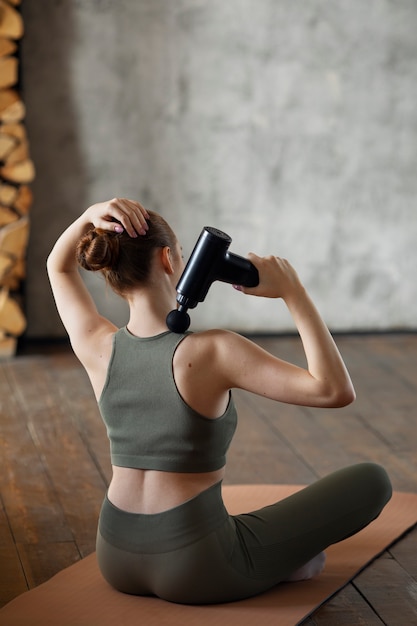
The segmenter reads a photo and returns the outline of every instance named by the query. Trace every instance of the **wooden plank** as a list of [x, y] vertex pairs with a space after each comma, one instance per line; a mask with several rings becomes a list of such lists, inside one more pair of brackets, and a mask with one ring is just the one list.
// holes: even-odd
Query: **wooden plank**
[[[368, 601], [373, 608], [387, 626], [409, 626], [417, 623], [417, 582], [393, 559], [380, 559], [377, 564], [372, 564], [355, 579], [355, 586]], [[400, 602], [396, 601], [400, 597]]]
[[28, 425], [28, 429], [43, 460], [64, 513], [68, 530], [76, 542], [82, 556], [86, 556], [94, 549], [98, 516], [106, 486], [87, 450], [69, 415], [61, 410], [59, 395], [55, 395], [55, 387], [50, 385], [48, 371], [41, 368], [33, 369], [33, 360], [27, 359], [19, 362], [19, 366], [13, 368], [13, 383], [19, 394], [19, 403]]
[[[63, 412], [70, 417], [86, 448], [104, 481], [107, 487], [110, 481], [112, 473], [109, 445], [105, 427], [100, 414], [89, 379], [76, 357], [72, 353], [64, 355], [59, 354], [51, 357], [52, 362], [57, 364], [48, 371], [54, 371], [54, 377], [50, 376], [48, 384], [54, 386], [59, 397], [59, 402]], [[69, 394], [64, 391], [72, 388], [77, 390], [77, 394]]]
[[263, 419], [260, 411], [248, 402], [249, 394], [235, 390], [234, 395], [235, 401], [238, 412], [238, 428], [230, 449], [227, 471], [227, 482], [258, 483], [265, 482], [286, 484], [291, 483], [297, 483], [304, 484], [313, 480], [317, 477], [280, 435], [278, 431], [273, 429], [267, 420]]
[[72, 536], [66, 525], [62, 510], [51, 484], [43, 462], [38, 453], [22, 415], [13, 383], [9, 382], [8, 376], [12, 361], [8, 361], [0, 364], [0, 420], [1, 424], [0, 439], [0, 448], [2, 452], [2, 470], [0, 474], [0, 492], [15, 541], [20, 543], [53, 542], [72, 541]]
[[366, 337], [366, 341], [369, 348], [369, 356], [379, 363], [388, 373], [395, 378], [401, 378], [409, 383], [412, 389], [416, 387], [415, 371], [409, 367], [411, 363], [416, 363], [417, 357], [417, 333], [402, 333], [398, 334], [392, 333], [381, 336], [377, 335], [371, 335]]
[[412, 578], [417, 581], [417, 527], [415, 527], [403, 538], [393, 546], [391, 547], [390, 552], [395, 559]]
[[[262, 398], [256, 400], [257, 405], [288, 441], [291, 446], [295, 447], [308, 464], [313, 467], [323, 475], [343, 465], [368, 460], [378, 462], [384, 466], [389, 473], [395, 488], [407, 491], [417, 488], [417, 460], [414, 454], [403, 451], [399, 454], [399, 446], [394, 444], [391, 436], [394, 428], [400, 435], [402, 442], [412, 442], [411, 447], [415, 451], [416, 431], [410, 419], [403, 419], [398, 427], [389, 425], [394, 422], [392, 410], [399, 392], [395, 382], [395, 375], [387, 372], [382, 364], [377, 365], [378, 359], [365, 349], [367, 338], [359, 337], [343, 337], [336, 340], [345, 356], [358, 392], [358, 398], [354, 404], [346, 408], [333, 410], [325, 409], [313, 409], [281, 405]], [[298, 339], [285, 339], [282, 347], [279, 339], [263, 339], [259, 342], [265, 347], [271, 347], [271, 352], [282, 358], [301, 363], [303, 359]], [[380, 393], [380, 388], [389, 389], [384, 399], [377, 407], [376, 403]], [[391, 430], [390, 435], [381, 431], [385, 423]], [[412, 366], [415, 359], [414, 350], [410, 350]], [[415, 397], [415, 391], [408, 398]], [[327, 451], [323, 455], [323, 447]]]
[[[13, 368], [15, 361], [9, 361], [7, 365], [0, 366], [0, 448], [2, 452], [2, 471], [0, 475], [0, 491], [4, 505], [4, 513], [1, 517], [0, 526], [2, 551], [0, 587], [1, 588], [0, 601], [2, 605], [28, 588], [27, 579], [31, 580], [31, 571], [36, 571], [39, 580], [41, 570], [44, 570], [43, 580], [47, 578], [56, 561], [58, 567], [63, 567], [74, 561], [74, 552], [66, 558], [56, 558], [56, 546], [69, 546], [73, 538], [68, 528], [60, 505], [56, 499], [55, 493], [26, 425], [21, 412], [13, 382], [9, 380], [9, 368]], [[48, 565], [39, 563], [35, 566], [29, 556], [36, 552], [38, 543], [50, 546]], [[29, 568], [27, 572], [23, 572], [25, 567]], [[14, 544], [16, 539], [19, 547]]]
[[[309, 466], [313, 467], [318, 475], [322, 476], [340, 467], [362, 459], [358, 458], [352, 461], [352, 456], [345, 448], [343, 439], [338, 436], [323, 417], [330, 410], [326, 409], [314, 409], [277, 403], [265, 398], [251, 396], [249, 400], [251, 406], [255, 403], [264, 416], [280, 433], [287, 441], [290, 446], [302, 457]], [[295, 337], [273, 338], [272, 337], [256, 338], [256, 343], [276, 356], [301, 366], [306, 366], [305, 359], [300, 339]], [[339, 422], [343, 422], [348, 413], [348, 409], [337, 409], [335, 417]], [[323, 455], [323, 449], [327, 451]]]
[[[373, 426], [384, 440], [394, 449], [399, 451], [414, 449], [417, 443], [417, 434], [416, 429], [410, 430], [410, 417], [414, 412], [416, 384], [415, 377], [415, 370], [417, 366], [417, 342], [409, 336], [410, 350], [404, 350], [403, 338], [399, 336], [394, 344], [394, 337], [387, 340], [385, 353], [381, 354], [376, 348], [363, 353], [357, 340], [352, 340], [350, 345], [346, 342], [345, 352], [347, 356], [347, 363], [351, 362], [358, 396], [356, 404], [360, 409], [365, 417], [372, 421]], [[348, 359], [356, 351], [356, 360]], [[370, 339], [368, 345], [375, 345], [374, 339]]]
[[2, 565], [0, 568], [0, 607], [28, 589], [28, 585], [9, 524], [3, 504], [0, 499], [0, 562]]
[[[329, 433], [328, 437], [329, 441], [328, 446], [336, 451], [339, 443], [343, 448], [343, 453], [349, 462], [373, 461], [383, 465], [389, 474], [395, 489], [407, 491], [416, 488], [417, 464], [416, 457], [412, 455], [408, 458], [390, 445], [389, 441], [378, 435], [378, 421], [385, 419], [380, 415], [376, 418], [373, 414], [368, 417], [364, 415], [363, 406], [359, 401], [357, 405], [342, 410], [312, 411], [316, 416], [316, 421], [324, 431]], [[409, 424], [408, 429], [412, 438], [411, 428]]]
[[[398, 359], [406, 359], [407, 367], [403, 365], [401, 369], [415, 371], [417, 364], [417, 342], [410, 342], [409, 350], [399, 350], [395, 358], [391, 346], [401, 343], [401, 336], [385, 338], [376, 343], [376, 338], [345, 338], [344, 353], [355, 383], [357, 394], [357, 400], [352, 406], [352, 410], [369, 432], [373, 432], [376, 437], [374, 445], [369, 445], [369, 450], [372, 454], [372, 459], [380, 463], [387, 469], [396, 490], [411, 491], [417, 489], [417, 460], [414, 453], [417, 443], [417, 434], [410, 417], [414, 410], [416, 387], [416, 380], [412, 388], [410, 381], [406, 382], [401, 374], [397, 375]], [[385, 345], [387, 350], [384, 356], [380, 344]], [[358, 436], [355, 446], [361, 446], [362, 442]], [[365, 440], [370, 441], [369, 435]], [[363, 346], [367, 346], [366, 351]]]
[[80, 560], [80, 555], [75, 542], [50, 543], [18, 544], [17, 547], [21, 561], [23, 565], [29, 588], [32, 588], [48, 580], [54, 575], [66, 567]]
[[360, 593], [350, 584], [311, 615], [311, 617], [302, 622], [302, 626], [383, 626], [384, 623], [369, 605]]
[[[318, 414], [312, 410], [305, 407], [298, 407], [276, 403], [261, 397], [249, 397], [248, 402], [252, 408], [256, 405], [257, 409], [271, 426], [276, 430], [298, 457], [303, 459], [307, 466], [313, 468], [316, 474], [316, 478], [324, 475], [344, 465], [349, 465], [352, 460], [344, 448], [343, 441], [336, 439], [331, 429], [323, 426], [318, 418]], [[323, 455], [323, 449], [327, 451]]]
[[[110, 445], [107, 436], [105, 427], [96, 404], [92, 397], [87, 398], [79, 398], [76, 403], [73, 402], [65, 404], [65, 408], [70, 412], [73, 421], [88, 453], [95, 465], [106, 486], [110, 483], [112, 472], [110, 457]], [[93, 396], [92, 390], [90, 395]]]

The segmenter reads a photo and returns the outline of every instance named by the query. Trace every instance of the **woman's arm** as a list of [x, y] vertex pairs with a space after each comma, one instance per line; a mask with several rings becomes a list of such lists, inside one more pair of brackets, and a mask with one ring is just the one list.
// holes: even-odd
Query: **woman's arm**
[[93, 205], [89, 208], [64, 231], [55, 244], [47, 260], [47, 269], [58, 312], [69, 336], [74, 351], [83, 363], [98, 355], [91, 350], [97, 346], [97, 339], [101, 334], [114, 332], [115, 327], [111, 322], [100, 315], [91, 296], [86, 287], [80, 275], [75, 253], [77, 243], [82, 236], [92, 228], [97, 227], [118, 232], [125, 229], [132, 238], [144, 233], [147, 227], [146, 220], [147, 212], [138, 203], [122, 199], [113, 200]]
[[219, 363], [223, 364], [221, 373], [225, 378], [228, 386], [240, 388], [284, 402], [308, 406], [335, 407], [345, 406], [354, 400], [355, 394], [353, 386], [345, 365], [332, 337], [314, 304], [301, 283], [295, 271], [286, 260], [275, 257], [260, 258], [253, 254], [248, 257], [257, 266], [261, 281], [256, 288], [237, 288], [247, 294], [272, 298], [282, 298], [289, 309], [302, 341], [307, 362], [307, 370], [276, 358], [249, 341], [233, 333], [222, 333], [222, 337], [217, 343], [220, 347]]

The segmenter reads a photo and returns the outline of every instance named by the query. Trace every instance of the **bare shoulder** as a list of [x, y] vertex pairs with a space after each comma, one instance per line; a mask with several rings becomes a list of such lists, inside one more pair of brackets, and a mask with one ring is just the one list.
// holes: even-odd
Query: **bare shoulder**
[[222, 354], [228, 352], [225, 348], [229, 331], [215, 330], [190, 333], [179, 345], [175, 353], [173, 363], [173, 369], [175, 381], [180, 394], [187, 404], [201, 414], [209, 417], [216, 418], [224, 414], [229, 401], [229, 381], [224, 372], [228, 371], [223, 362]]
[[239, 388], [269, 397], [276, 397], [277, 379], [282, 377], [290, 366], [271, 354], [249, 339], [233, 331], [215, 329], [190, 335], [184, 343], [184, 350], [180, 360], [184, 375], [188, 367], [188, 377], [195, 377], [191, 370], [194, 365], [201, 376], [209, 377], [218, 389], [226, 389]]
[[213, 329], [205, 331], [198, 332], [189, 336], [195, 344], [206, 350], [215, 350], [220, 351], [220, 354], [233, 350], [246, 351], [259, 350], [259, 347], [249, 339], [238, 333], [230, 330], [220, 329]]
[[192, 366], [192, 362], [198, 365], [207, 372], [211, 370], [215, 373], [224, 377], [225, 372], [230, 372], [231, 364], [235, 364], [246, 360], [252, 356], [254, 351], [261, 350], [255, 344], [241, 335], [232, 331], [221, 329], [212, 329], [210, 330], [193, 333], [187, 336], [186, 340], [181, 343], [178, 350], [178, 358], [177, 362], [182, 361], [184, 364], [186, 360], [188, 367]]
[[221, 329], [212, 329], [188, 334], [186, 343], [189, 350], [194, 350], [200, 353], [208, 354], [212, 354], [216, 351], [226, 349], [231, 346], [239, 344], [245, 341], [242, 336], [232, 331]]

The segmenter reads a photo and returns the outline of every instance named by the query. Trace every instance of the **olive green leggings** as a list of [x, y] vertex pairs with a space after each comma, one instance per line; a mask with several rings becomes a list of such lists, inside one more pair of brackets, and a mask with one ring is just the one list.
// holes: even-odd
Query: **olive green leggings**
[[97, 540], [97, 558], [103, 577], [116, 589], [129, 594], [154, 595], [169, 601], [187, 604], [206, 604], [233, 601], [256, 595], [289, 578], [291, 574], [329, 546], [359, 531], [377, 517], [391, 496], [391, 484], [384, 469], [376, 464], [362, 463], [337, 471], [281, 501], [251, 513], [231, 516], [226, 512], [221, 495], [221, 482], [175, 508], [161, 513], [149, 515], [123, 512], [105, 499], [101, 510]]

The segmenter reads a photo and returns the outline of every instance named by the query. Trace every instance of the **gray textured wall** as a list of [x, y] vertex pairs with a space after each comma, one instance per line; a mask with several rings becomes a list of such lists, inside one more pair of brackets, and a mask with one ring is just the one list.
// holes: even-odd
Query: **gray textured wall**
[[[333, 330], [417, 328], [416, 250], [417, 220], [417, 3], [413, 0], [333, 0], [227, 0], [44, 0], [22, 2], [26, 33], [22, 46], [22, 77], [32, 155], [37, 167], [27, 290], [29, 336], [62, 335], [44, 272], [45, 258], [59, 232], [90, 203], [118, 195], [134, 197], [164, 214], [177, 230], [187, 255], [204, 224], [217, 226], [233, 236], [232, 251], [245, 255], [248, 251], [286, 256], [293, 262]], [[192, 315], [195, 326], [220, 325], [250, 331], [283, 331], [293, 328], [284, 308], [276, 303], [247, 298], [218, 283]], [[102, 282], [88, 278], [102, 310], [123, 324], [125, 312], [103, 288]]]

